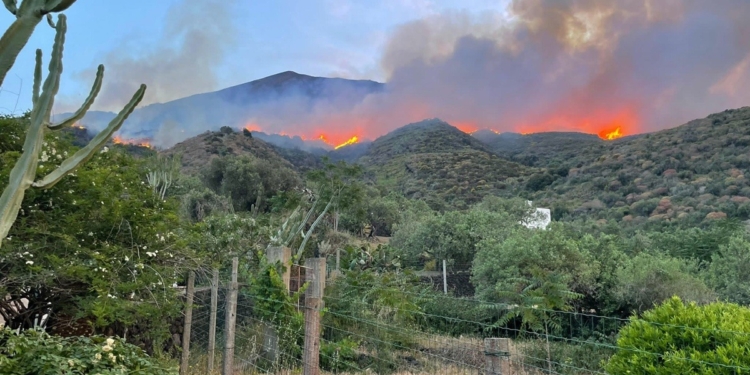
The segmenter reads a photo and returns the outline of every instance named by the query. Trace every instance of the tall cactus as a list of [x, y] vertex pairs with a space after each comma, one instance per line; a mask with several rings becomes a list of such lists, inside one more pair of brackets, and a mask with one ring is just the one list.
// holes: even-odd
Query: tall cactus
[[[42, 86], [42, 50], [36, 50], [36, 62], [32, 95], [33, 108], [31, 114], [30, 124], [27, 131], [22, 154], [10, 173], [9, 183], [0, 197], [0, 246], [7, 235], [18, 214], [26, 190], [32, 187], [43, 188], [50, 188], [66, 175], [70, 173], [89, 159], [103, 146], [118, 129], [142, 99], [146, 89], [146, 85], [141, 85], [130, 101], [111, 122], [84, 147], [67, 159], [62, 162], [60, 166], [39, 180], [34, 181], [46, 131], [58, 130], [71, 125], [82, 118], [93, 103], [101, 87], [105, 67], [100, 64], [91, 92], [79, 110], [68, 119], [56, 124], [50, 123], [50, 118], [55, 96], [58, 92], [62, 66], [63, 48], [67, 26], [65, 14], [59, 14], [57, 25], [50, 23], [56, 30], [52, 54], [48, 69], [49, 73]], [[51, 10], [66, 8], [76, 0], [46, 0], [26, 0], [16, 12], [20, 14], [27, 4], [52, 3], [59, 5]], [[3, 60], [6, 55], [5, 44], [0, 51]], [[20, 34], [18, 38], [28, 38], [27, 34]], [[6, 6], [14, 1], [4, 0]], [[17, 45], [11, 41], [8, 45]]]
[[5, 76], [14, 64], [17, 57], [20, 52], [27, 43], [30, 37], [41, 20], [46, 15], [49, 22], [52, 24], [51, 12], [62, 12], [72, 5], [77, 0], [23, 0], [19, 8], [16, 0], [3, 0], [6, 9], [16, 16], [16, 20], [13, 23], [6, 31], [0, 39], [0, 86], [2, 86]]

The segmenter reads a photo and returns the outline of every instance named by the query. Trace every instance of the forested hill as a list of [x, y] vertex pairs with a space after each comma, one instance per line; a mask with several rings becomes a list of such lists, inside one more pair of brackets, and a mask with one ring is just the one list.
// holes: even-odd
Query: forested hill
[[506, 187], [505, 179], [528, 173], [526, 167], [501, 158], [490, 151], [487, 146], [458, 129], [439, 119], [431, 119], [407, 125], [375, 140], [359, 160], [375, 177], [376, 181], [388, 189], [400, 192], [409, 198], [424, 199], [435, 208], [463, 208], [482, 199], [486, 195], [497, 194]]
[[552, 154], [545, 158], [544, 169], [526, 180], [517, 180], [515, 186], [517, 193], [553, 208], [553, 216], [559, 219], [566, 218], [585, 217], [629, 223], [659, 225], [678, 222], [690, 225], [697, 225], [708, 221], [727, 217], [745, 220], [750, 217], [750, 183], [747, 177], [750, 166], [750, 106], [711, 115], [668, 130], [582, 147], [578, 155]]

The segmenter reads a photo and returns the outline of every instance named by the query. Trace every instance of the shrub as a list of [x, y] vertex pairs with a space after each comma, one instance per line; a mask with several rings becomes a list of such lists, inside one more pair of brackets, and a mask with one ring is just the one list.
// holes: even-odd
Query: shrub
[[642, 319], [633, 317], [629, 323], [620, 330], [617, 346], [617, 352], [611, 357], [606, 366], [606, 372], [613, 375], [626, 374], [735, 374], [746, 371], [750, 366], [750, 322], [750, 309], [734, 304], [718, 302], [703, 306], [693, 303], [685, 304], [676, 296], [661, 305], [644, 313]]
[[6, 328], [0, 332], [0, 374], [36, 374], [41, 375], [50, 374], [140, 374], [147, 375], [177, 374], [177, 365], [164, 364], [148, 356], [142, 349], [124, 342], [117, 338], [108, 338], [100, 336], [63, 338], [58, 336], [50, 336], [42, 331], [27, 330], [17, 334]]

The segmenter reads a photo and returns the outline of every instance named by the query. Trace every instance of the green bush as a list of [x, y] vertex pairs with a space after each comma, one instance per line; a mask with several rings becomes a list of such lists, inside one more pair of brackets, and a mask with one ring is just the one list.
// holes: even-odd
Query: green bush
[[49, 335], [41, 331], [27, 330], [17, 334], [6, 328], [0, 332], [0, 373], [9, 375], [82, 374], [132, 374], [155, 375], [177, 374], [177, 365], [162, 363], [148, 356], [142, 349], [124, 342], [117, 338], [108, 338], [100, 336], [63, 338]]
[[733, 374], [746, 373], [750, 367], [750, 309], [734, 304], [718, 302], [702, 306], [693, 303], [685, 304], [676, 296], [661, 305], [644, 313], [642, 319], [634, 318], [624, 327], [620, 331], [617, 343], [618, 350], [610, 359], [606, 366], [606, 372], [613, 375], [626, 374]]

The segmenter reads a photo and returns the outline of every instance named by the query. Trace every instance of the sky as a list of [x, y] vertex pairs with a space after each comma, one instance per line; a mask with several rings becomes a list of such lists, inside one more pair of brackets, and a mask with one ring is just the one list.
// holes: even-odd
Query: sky
[[[290, 100], [284, 121], [269, 118], [257, 124], [263, 131], [314, 136], [318, 133], [337, 134], [344, 140], [354, 135], [372, 139], [405, 124], [436, 116], [466, 131], [486, 128], [500, 132], [579, 131], [604, 135], [615, 131], [626, 135], [669, 128], [725, 109], [750, 106], [750, 0], [466, 0], [458, 1], [436, 0], [283, 0], [262, 2], [245, 0], [80, 0], [70, 8], [62, 84], [54, 112], [72, 111], [86, 97], [98, 62], [106, 66], [104, 86], [93, 108], [118, 111], [142, 82], [150, 86], [142, 105], [167, 101], [243, 83], [287, 70], [315, 76], [371, 79], [388, 83], [384, 92], [371, 95], [344, 113], [335, 113], [330, 102], [294, 118], [299, 101]], [[34, 48], [51, 49], [53, 31], [43, 22], [24, 50], [0, 91], [0, 112], [22, 111], [29, 107]], [[9, 25], [13, 16], [1, 11], [0, 22]]]

